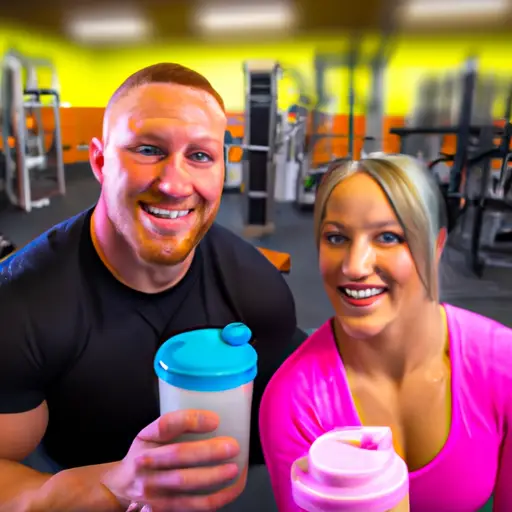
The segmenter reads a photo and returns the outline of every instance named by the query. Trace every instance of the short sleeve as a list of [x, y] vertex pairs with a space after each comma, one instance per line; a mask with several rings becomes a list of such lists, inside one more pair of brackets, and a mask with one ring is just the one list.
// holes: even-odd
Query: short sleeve
[[0, 324], [1, 328], [0, 353], [0, 414], [17, 413], [27, 412], [39, 406], [45, 399], [41, 354], [33, 341], [33, 332], [29, 318], [22, 301], [10, 283], [2, 283], [0, 287]]

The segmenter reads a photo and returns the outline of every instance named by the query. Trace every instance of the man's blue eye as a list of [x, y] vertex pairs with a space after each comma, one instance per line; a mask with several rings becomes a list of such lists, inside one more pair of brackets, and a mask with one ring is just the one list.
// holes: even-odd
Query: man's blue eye
[[202, 162], [208, 162], [212, 161], [211, 157], [207, 154], [203, 152], [195, 152], [189, 157], [192, 159], [198, 162], [204, 163]]
[[136, 152], [144, 156], [152, 156], [161, 155], [164, 153], [158, 147], [150, 145], [141, 145], [136, 148]]

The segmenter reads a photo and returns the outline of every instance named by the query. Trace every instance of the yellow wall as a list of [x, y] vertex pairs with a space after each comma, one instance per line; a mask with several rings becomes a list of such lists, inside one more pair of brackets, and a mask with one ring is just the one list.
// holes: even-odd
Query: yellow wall
[[[27, 54], [42, 55], [53, 58], [60, 75], [63, 100], [75, 106], [104, 106], [110, 95], [124, 78], [141, 67], [161, 61], [176, 61], [193, 68], [207, 76], [225, 99], [228, 111], [242, 111], [244, 103], [242, 61], [253, 58], [276, 59], [286, 66], [295, 67], [303, 73], [310, 89], [313, 81], [312, 62], [315, 49], [330, 50], [342, 49], [344, 44], [333, 39], [303, 39], [287, 42], [262, 44], [210, 45], [189, 43], [145, 46], [134, 48], [103, 50], [88, 50], [44, 36], [39, 36], [19, 30], [8, 30], [0, 28], [0, 53], [12, 46]], [[399, 40], [387, 71], [385, 98], [386, 102], [386, 113], [390, 115], [402, 115], [408, 112], [413, 101], [417, 80], [423, 74], [429, 72], [439, 73], [459, 66], [470, 51], [478, 51], [482, 69], [504, 75], [512, 75], [512, 36], [490, 36], [447, 38], [405, 37]], [[346, 83], [346, 74], [331, 71], [328, 80], [330, 87], [341, 99], [338, 105], [338, 112], [347, 112]], [[359, 111], [363, 111], [368, 79], [367, 73], [360, 72], [357, 78]], [[283, 83], [280, 90], [281, 104], [285, 106], [295, 99], [291, 83]], [[369, 38], [365, 45], [369, 48], [375, 46], [375, 40]]]
[[[91, 75], [93, 56], [90, 51], [46, 35], [35, 34], [22, 28], [11, 26], [7, 27], [0, 27], [0, 56], [10, 49], [15, 49], [28, 56], [51, 58], [55, 65], [59, 74], [59, 80], [61, 84], [62, 101], [68, 102], [75, 106], [91, 106], [90, 99], [88, 93], [88, 87], [94, 88], [96, 80]], [[51, 85], [45, 81], [40, 85], [43, 87]]]

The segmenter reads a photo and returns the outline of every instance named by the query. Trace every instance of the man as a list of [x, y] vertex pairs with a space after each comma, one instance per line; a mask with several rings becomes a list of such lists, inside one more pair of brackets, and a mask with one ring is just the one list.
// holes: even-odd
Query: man
[[[123, 511], [136, 502], [149, 505], [154, 510], [216, 510], [237, 498], [246, 482], [242, 481], [215, 494], [191, 493], [234, 479], [235, 474], [230, 460], [240, 449], [232, 438], [172, 445], [180, 433], [214, 431], [219, 419], [206, 411], [182, 411], [159, 418], [158, 392], [152, 362], [159, 344], [180, 331], [241, 321], [252, 329], [259, 358], [259, 374], [255, 383], [250, 463], [263, 463], [257, 429], [259, 401], [268, 379], [303, 337], [297, 330], [293, 298], [281, 275], [254, 247], [214, 223], [221, 197], [224, 177], [223, 145], [226, 122], [223, 101], [204, 77], [177, 64], [159, 64], [139, 71], [125, 81], [114, 94], [105, 112], [102, 140], [94, 139], [90, 145], [90, 164], [102, 190], [95, 207], [51, 229], [0, 265], [0, 318], [2, 326], [0, 356], [0, 511]], [[54, 476], [38, 473], [19, 464], [41, 441], [48, 455], [65, 469]]]

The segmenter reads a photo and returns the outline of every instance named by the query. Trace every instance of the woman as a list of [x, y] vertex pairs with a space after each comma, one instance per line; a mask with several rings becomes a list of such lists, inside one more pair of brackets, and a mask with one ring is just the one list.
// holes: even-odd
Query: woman
[[297, 512], [291, 496], [290, 469], [293, 461], [306, 454], [313, 441], [324, 433], [337, 427], [367, 425], [391, 426], [397, 451], [407, 462], [410, 473], [410, 507], [412, 512], [474, 512], [481, 508], [494, 492], [494, 511], [512, 512], [512, 330], [491, 320], [446, 304], [439, 304], [438, 267], [446, 236], [444, 205], [435, 182], [417, 162], [405, 156], [383, 156], [335, 166], [324, 178], [318, 190], [315, 211], [315, 233], [321, 274], [336, 315], [313, 333], [276, 373], [267, 388], [260, 409], [261, 439], [279, 512]]

